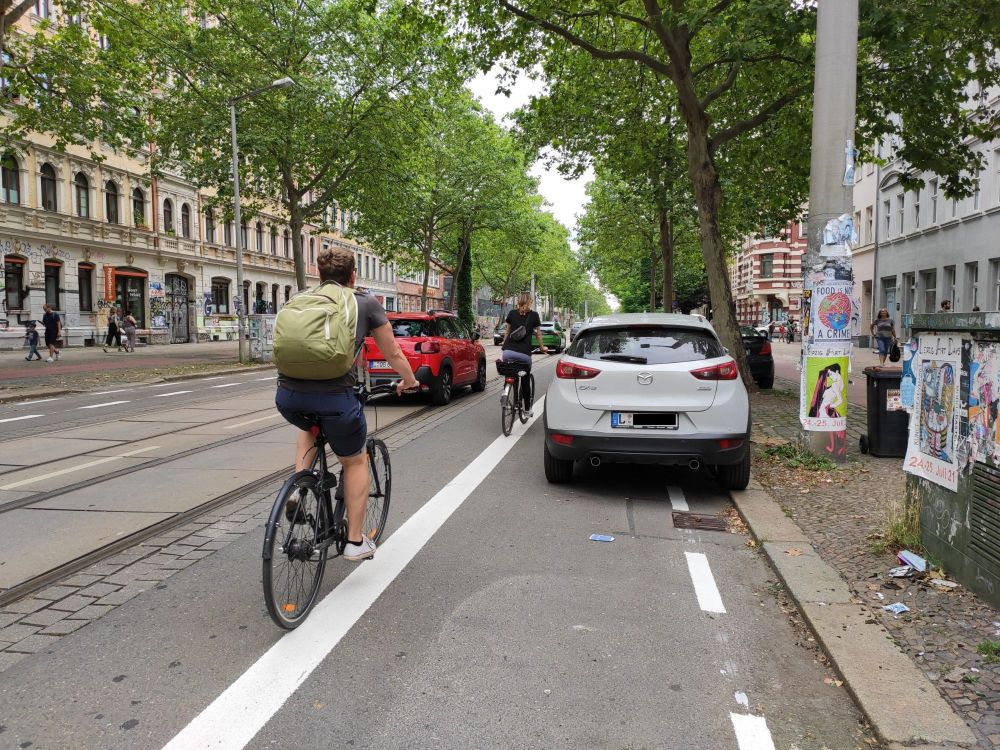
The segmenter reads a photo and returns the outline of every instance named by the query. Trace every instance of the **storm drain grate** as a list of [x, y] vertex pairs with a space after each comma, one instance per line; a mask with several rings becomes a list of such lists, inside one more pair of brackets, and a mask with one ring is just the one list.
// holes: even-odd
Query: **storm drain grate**
[[724, 531], [728, 530], [727, 520], [716, 515], [701, 514], [689, 512], [674, 511], [672, 514], [674, 528], [698, 529], [705, 530]]

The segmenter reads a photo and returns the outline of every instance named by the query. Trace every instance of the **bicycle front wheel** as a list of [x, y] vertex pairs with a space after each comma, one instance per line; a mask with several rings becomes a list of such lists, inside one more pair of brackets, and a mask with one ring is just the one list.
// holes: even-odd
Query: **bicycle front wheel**
[[514, 421], [514, 410], [515, 406], [514, 401], [515, 397], [513, 385], [509, 384], [505, 384], [503, 393], [501, 397], [501, 425], [504, 436], [510, 436]]
[[[519, 411], [519, 418], [522, 424], [527, 423], [528, 419], [527, 413], [531, 407], [531, 403], [523, 404]], [[530, 397], [534, 399], [535, 391], [535, 382], [533, 374], [528, 373], [528, 377], [530, 380]]]
[[391, 491], [391, 467], [388, 449], [383, 440], [373, 438], [368, 440], [367, 446], [370, 474], [370, 486], [365, 518], [364, 532], [372, 542], [378, 543], [383, 534], [389, 510]]
[[296, 474], [285, 483], [276, 500], [266, 527], [263, 566], [263, 584], [265, 601], [269, 615], [279, 627], [290, 630], [296, 628], [306, 617], [316, 601], [325, 569], [327, 552], [323, 542], [328, 534], [329, 524], [318, 477], [311, 472], [304, 471]]

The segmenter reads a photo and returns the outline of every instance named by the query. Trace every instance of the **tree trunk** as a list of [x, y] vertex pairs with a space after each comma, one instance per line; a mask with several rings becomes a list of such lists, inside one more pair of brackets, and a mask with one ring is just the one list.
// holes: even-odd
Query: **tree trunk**
[[455, 311], [457, 306], [457, 300], [458, 296], [457, 289], [458, 280], [462, 276], [468, 253], [470, 243], [467, 231], [463, 228], [459, 238], [459, 244], [455, 269], [452, 285], [452, 293], [449, 297], [447, 307], [448, 311]]
[[429, 257], [425, 256], [424, 263], [424, 273], [422, 285], [421, 300], [421, 311], [426, 313], [427, 307], [428, 285], [429, 281], [430, 265], [430, 261]]
[[662, 282], [663, 310], [668, 313], [673, 311], [674, 290], [673, 281], [674, 237], [672, 219], [664, 205], [659, 205], [658, 210], [659, 240], [662, 263]]
[[[289, 227], [291, 234], [293, 256], [297, 287], [299, 291], [307, 289], [306, 269], [303, 256], [302, 237], [304, 222], [298, 201], [290, 200], [289, 211]], [[236, 226], [237, 240], [239, 242], [241, 228]]]
[[471, 327], [475, 322], [475, 313], [472, 274], [472, 262], [471, 239], [467, 237], [464, 241], [465, 247], [465, 256], [458, 270], [453, 287], [454, 291], [453, 297], [457, 300], [456, 304], [458, 317]]
[[656, 303], [657, 281], [657, 261], [656, 254], [652, 249], [650, 252], [650, 287], [649, 291], [650, 295], [650, 313], [655, 312], [657, 307]]

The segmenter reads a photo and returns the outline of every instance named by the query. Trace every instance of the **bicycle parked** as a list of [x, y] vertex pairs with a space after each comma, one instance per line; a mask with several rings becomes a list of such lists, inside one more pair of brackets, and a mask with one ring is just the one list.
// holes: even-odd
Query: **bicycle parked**
[[[335, 557], [342, 555], [348, 539], [342, 476], [330, 473], [326, 440], [317, 424], [311, 429], [315, 440], [316, 456], [310, 469], [297, 472], [285, 482], [278, 494], [266, 525], [263, 550], [263, 584], [265, 601], [270, 616], [279, 627], [290, 630], [302, 623], [316, 602], [324, 574], [329, 551], [333, 549]], [[363, 533], [376, 544], [383, 534], [388, 514], [391, 494], [391, 467], [387, 445], [381, 439], [369, 437], [365, 444], [369, 464], [370, 486]], [[359, 386], [356, 390], [363, 403], [373, 396], [396, 391], [396, 383], [371, 387]]]
[[525, 407], [523, 395], [521, 391], [521, 380], [526, 376], [530, 383], [529, 397], [535, 393], [535, 385], [534, 376], [530, 372], [530, 365], [517, 361], [505, 361], [497, 359], [496, 364], [498, 373], [504, 377], [504, 384], [501, 397], [501, 423], [503, 434], [509, 437], [513, 427], [515, 414], [522, 424], [526, 423], [530, 417]]

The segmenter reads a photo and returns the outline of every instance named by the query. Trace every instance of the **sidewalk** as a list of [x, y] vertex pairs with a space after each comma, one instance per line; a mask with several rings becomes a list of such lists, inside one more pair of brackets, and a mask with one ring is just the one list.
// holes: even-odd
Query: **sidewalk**
[[29, 397], [89, 390], [118, 383], [131, 383], [242, 369], [238, 361], [238, 343], [234, 341], [186, 344], [139, 346], [133, 354], [119, 353], [112, 347], [107, 354], [99, 347], [64, 349], [58, 362], [25, 361], [25, 351], [0, 352], [0, 402]]
[[[858, 435], [865, 431], [865, 410], [852, 402], [849, 409], [848, 464], [834, 470], [796, 465], [796, 457], [775, 455], [778, 446], [798, 441], [798, 384], [778, 380], [775, 391], [752, 394], [755, 439], [754, 476], [772, 498], [768, 526], [790, 528], [793, 536], [770, 535], [770, 539], [794, 539], [798, 527], [805, 536], [802, 544], [763, 545], [777, 570], [790, 566], [828, 563], [843, 580], [830, 581], [830, 590], [847, 585], [850, 597], [842, 604], [866, 622], [881, 624], [894, 642], [973, 731], [981, 748], [1000, 747], [1000, 660], [976, 652], [981, 643], [994, 643], [1000, 649], [1000, 613], [964, 589], [940, 590], [928, 578], [891, 578], [887, 572], [898, 564], [892, 542], [884, 536], [887, 517], [903, 503], [905, 481], [901, 458], [880, 459], [858, 453]], [[895, 692], [920, 694], [920, 684], [903, 685], [908, 676], [878, 673], [889, 666], [876, 661], [862, 662], [863, 649], [855, 648], [852, 658], [833, 661], [879, 732], [888, 724], [910, 733], [923, 721], [933, 726], [932, 706], [897, 705]], [[789, 591], [816, 628], [810, 609], [826, 607], [829, 614], [838, 605], [833, 595], [821, 602], [789, 584]], [[858, 674], [874, 684], [889, 677], [890, 685], [880, 685], [875, 703], [863, 685], [852, 685], [849, 674]], [[883, 610], [884, 605], [902, 601], [910, 610], [897, 616]], [[837, 627], [841, 658], [852, 646]], [[749, 518], [755, 535], [764, 543], [767, 535]], [[882, 735], [888, 740], [900, 742], [891, 729]], [[810, 595], [821, 590], [814, 575]], [[767, 500], [767, 494], [759, 491], [753, 501]], [[942, 725], [947, 725], [948, 716], [938, 715]], [[913, 682], [926, 684], [917, 672]]]

